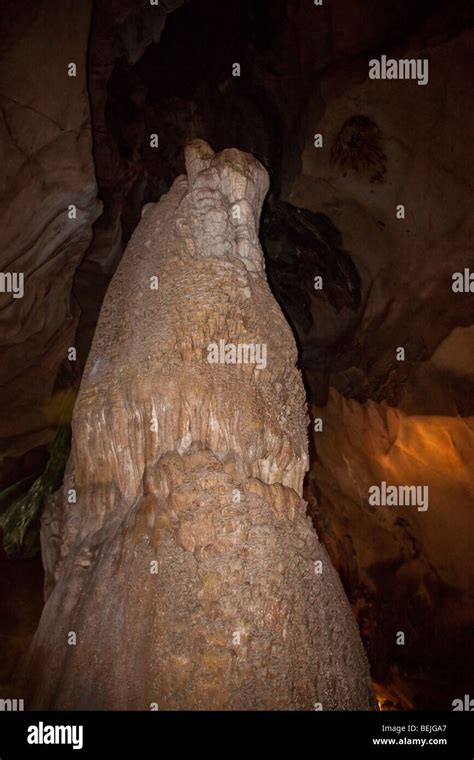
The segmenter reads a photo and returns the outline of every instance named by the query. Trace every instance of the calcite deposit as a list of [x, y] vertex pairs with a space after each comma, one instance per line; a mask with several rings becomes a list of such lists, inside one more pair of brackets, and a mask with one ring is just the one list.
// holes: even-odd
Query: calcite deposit
[[[180, 176], [159, 203], [147, 205], [106, 296], [74, 412], [72, 451], [62, 489], [50, 499], [42, 520], [42, 546], [46, 575], [46, 603], [24, 673], [29, 709], [278, 709], [301, 710], [373, 709], [374, 700], [367, 662], [355, 622], [340, 582], [310, 523], [302, 496], [303, 478], [308, 466], [305, 399], [293, 336], [268, 286], [257, 232], [262, 203], [268, 188], [268, 174], [253, 156], [230, 148], [215, 155], [207, 143], [197, 139], [186, 148], [186, 176]], [[210, 346], [223, 340], [227, 346], [266, 346], [266, 366], [252, 363], [252, 353], [224, 353], [224, 362], [209, 362]], [[231, 359], [245, 355], [248, 361], [238, 364]]]

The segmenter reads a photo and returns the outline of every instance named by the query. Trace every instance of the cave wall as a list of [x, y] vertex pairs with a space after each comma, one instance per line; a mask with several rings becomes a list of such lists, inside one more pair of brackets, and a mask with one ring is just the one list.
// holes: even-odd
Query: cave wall
[[[408, 44], [390, 49], [392, 58], [413, 58], [421, 47], [429, 61], [430, 80], [427, 87], [401, 81], [386, 82], [369, 80], [365, 61], [340, 65], [321, 78], [320, 92], [308, 105], [308, 131], [299, 176], [283, 190], [286, 202], [329, 216], [339, 231], [360, 277], [361, 302], [354, 310], [336, 303], [327, 292], [312, 299], [312, 324], [302, 324], [303, 355], [314, 402], [313, 415], [323, 421], [323, 432], [314, 432], [315, 460], [308, 487], [314, 517], [351, 594], [365, 636], [370, 643], [374, 677], [383, 699], [400, 707], [449, 709], [454, 699], [470, 687], [465, 663], [473, 661], [467, 644], [472, 632], [472, 585], [474, 572], [471, 531], [466, 531], [474, 492], [472, 476], [474, 422], [472, 340], [474, 313], [471, 293], [454, 293], [452, 275], [474, 265], [472, 216], [469, 211], [473, 165], [472, 152], [465, 151], [472, 128], [472, 30], [462, 30], [454, 38], [427, 25]], [[384, 481], [393, 485], [422, 484], [429, 488], [430, 500], [426, 512], [409, 507], [371, 507], [368, 502], [369, 487]], [[324, 134], [324, 148], [314, 149], [314, 132]], [[395, 643], [399, 630], [407, 635], [404, 647]], [[405, 205], [405, 219], [397, 218], [397, 205]], [[398, 347], [405, 349], [405, 361], [397, 361]]]
[[[0, 294], [1, 322], [0, 393], [0, 433], [2, 458], [19, 455], [52, 439], [58, 418], [51, 402], [58, 378], [63, 375], [63, 384], [73, 384], [77, 373], [67, 359], [67, 348], [74, 345], [79, 309], [71, 294], [74, 274], [92, 236], [92, 225], [100, 212], [92, 153], [92, 140], [86, 74], [86, 56], [92, 3], [45, 2], [6, 3], [2, 10], [1, 49], [1, 138], [3, 150], [2, 163], [0, 249], [2, 272], [14, 272], [24, 275], [23, 296], [18, 298], [7, 292]], [[69, 204], [76, 205], [77, 219], [68, 218]], [[76, 63], [77, 76], [68, 76], [68, 64]]]

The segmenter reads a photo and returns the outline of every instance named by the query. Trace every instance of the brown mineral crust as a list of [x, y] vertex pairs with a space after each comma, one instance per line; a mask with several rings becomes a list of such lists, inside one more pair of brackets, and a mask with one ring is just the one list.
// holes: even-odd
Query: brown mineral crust
[[[227, 149], [216, 156], [204, 141], [193, 141], [186, 149], [187, 176], [178, 177], [169, 193], [157, 204], [146, 207], [107, 294], [77, 400], [73, 422], [73, 447], [62, 491], [51, 498], [43, 518], [42, 538], [47, 602], [26, 664], [30, 709], [149, 709], [154, 702], [162, 709], [318, 709], [373, 709], [374, 701], [366, 657], [342, 586], [306, 515], [301, 486], [308, 464], [305, 396], [293, 336], [267, 285], [256, 228], [268, 183], [267, 171], [249, 154]], [[228, 343], [267, 345], [267, 364], [209, 364], [208, 345], [222, 339]], [[78, 503], [69, 505], [66, 496], [75, 488]], [[70, 631], [77, 635], [76, 646], [67, 645]], [[159, 288], [150, 287], [152, 277], [159, 277]], [[322, 574], [315, 572], [317, 559], [322, 561]]]

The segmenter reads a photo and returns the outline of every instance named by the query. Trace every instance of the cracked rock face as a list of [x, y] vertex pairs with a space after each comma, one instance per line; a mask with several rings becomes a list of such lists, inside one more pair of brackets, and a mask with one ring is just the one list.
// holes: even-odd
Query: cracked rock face
[[303, 477], [308, 465], [305, 398], [293, 336], [269, 289], [257, 235], [258, 220], [268, 184], [267, 172], [251, 155], [228, 149], [216, 156], [204, 141], [193, 141], [186, 150], [186, 176], [180, 176], [159, 203], [146, 207], [106, 296], [75, 409], [72, 452], [62, 490], [51, 498], [43, 518], [42, 544], [46, 575], [46, 605], [25, 666], [30, 708], [148, 710], [153, 702], [165, 709], [373, 709], [374, 701], [366, 659], [355, 622], [338, 578], [308, 519], [302, 495]]

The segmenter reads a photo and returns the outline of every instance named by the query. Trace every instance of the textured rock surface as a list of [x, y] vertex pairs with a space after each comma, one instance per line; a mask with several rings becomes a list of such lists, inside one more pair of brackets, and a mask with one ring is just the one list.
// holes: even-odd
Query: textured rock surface
[[[89, 88], [94, 135], [93, 151], [99, 194], [104, 204], [104, 213], [95, 225], [93, 242], [88, 252], [86, 262], [89, 266], [93, 263], [102, 271], [112, 274], [123, 252], [121, 214], [124, 202], [143, 169], [140, 153], [137, 149], [127, 150], [123, 140], [117, 140], [118, 125], [110, 111], [108, 99], [114, 90], [114, 68], [119, 60], [125, 70], [137, 63], [148, 46], [158, 44], [165, 24], [167, 14], [181, 5], [182, 0], [162, 0], [158, 5], [152, 6], [147, 1], [139, 3], [134, 0], [96, 0], [91, 31], [88, 65]], [[128, 104], [127, 125], [128, 131], [138, 139], [149, 142], [143, 119], [143, 108], [148, 89], [137, 81], [132, 102]], [[96, 276], [89, 274], [89, 285], [94, 286]]]
[[[27, 665], [28, 705], [38, 708], [111, 708], [148, 709], [153, 701], [163, 709], [313, 709], [317, 701], [326, 709], [372, 709], [373, 696], [365, 654], [341, 584], [311, 526], [301, 495], [303, 478], [308, 463], [304, 390], [295, 364], [297, 355], [291, 332], [267, 285], [256, 228], [268, 182], [266, 171], [251, 155], [228, 149], [215, 156], [207, 144], [196, 140], [186, 149], [187, 178], [181, 175], [159, 204], [147, 207], [107, 293], [81, 387], [73, 419], [73, 449], [63, 489], [52, 498], [44, 515], [42, 535], [47, 601]], [[249, 364], [208, 364], [207, 346], [221, 339], [234, 344], [266, 344], [267, 368]], [[66, 504], [70, 488], [77, 491], [77, 504]], [[159, 276], [159, 290], [150, 289], [150, 277]], [[67, 645], [70, 631], [76, 632], [77, 646]], [[315, 573], [316, 561], [322, 561], [322, 574]], [[156, 561], [158, 573], [149, 572]]]
[[[0, 293], [0, 439], [2, 456], [20, 454], [53, 437], [55, 422], [48, 413], [48, 405], [61, 365], [67, 364], [67, 348], [73, 345], [79, 310], [71, 297], [74, 272], [90, 241], [92, 224], [100, 212], [91, 153], [91, 138], [85, 60], [91, 10], [90, 2], [64, 3], [42, 1], [35, 3], [8, 2], [2, 6], [0, 124], [3, 152], [0, 191], [0, 271], [25, 273], [24, 298], [14, 298], [8, 293]], [[77, 65], [77, 77], [68, 77], [68, 65], [71, 61]], [[77, 206], [77, 219], [68, 219], [68, 204]]]
[[[363, 635], [370, 643], [372, 674], [381, 698], [408, 709], [418, 707], [420, 703], [434, 709], [450, 709], [453, 699], [467, 690], [472, 677], [471, 667], [472, 591], [474, 576], [472, 533], [468, 528], [474, 495], [471, 464], [474, 460], [474, 417], [423, 415], [408, 415], [387, 405], [368, 401], [364, 404], [348, 400], [332, 389], [325, 407], [314, 409], [314, 414], [324, 419], [325, 433], [317, 436], [318, 459], [311, 473], [309, 499], [326, 546], [348, 587]], [[425, 512], [409, 506], [381, 507], [368, 505], [369, 487], [382, 481], [395, 485], [424, 484], [429, 488], [428, 508]], [[405, 647], [397, 646], [396, 636], [399, 631], [405, 632]]]
[[[360, 277], [361, 300], [351, 312], [333, 299], [329, 290], [310, 301], [311, 323], [301, 307], [303, 300], [295, 293], [296, 317], [316, 415], [324, 420], [324, 431], [314, 435], [316, 455], [308, 496], [318, 529], [349, 592], [364, 638], [369, 641], [372, 673], [383, 699], [400, 708], [449, 709], [458, 694], [469, 693], [472, 668], [472, 531], [465, 529], [472, 521], [473, 404], [472, 327], [474, 320], [472, 293], [452, 293], [452, 273], [474, 267], [472, 246], [473, 222], [469, 207], [474, 166], [467, 136], [474, 129], [472, 103], [472, 28], [451, 35], [448, 15], [443, 29], [426, 26], [411, 44], [383, 50], [395, 58], [417, 57], [421, 40], [430, 63], [430, 83], [424, 88], [413, 82], [394, 81], [389, 84], [367, 79], [367, 56], [334, 66], [321, 81], [321, 97], [313, 98], [305, 122], [318, 125], [308, 133], [301, 159], [301, 174], [285, 188], [285, 199], [311, 213], [327, 214], [336, 225]], [[430, 505], [426, 513], [408, 507], [368, 507], [368, 487], [382, 482], [429, 485]], [[312, 142], [315, 131], [324, 134], [324, 148], [316, 150]], [[406, 631], [406, 646], [396, 646], [396, 631]], [[406, 219], [396, 219], [397, 204], [405, 204]], [[405, 347], [406, 361], [396, 361], [398, 346]]]

